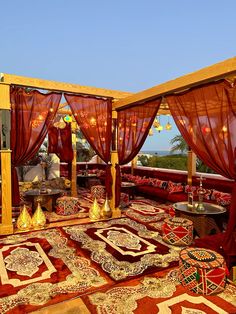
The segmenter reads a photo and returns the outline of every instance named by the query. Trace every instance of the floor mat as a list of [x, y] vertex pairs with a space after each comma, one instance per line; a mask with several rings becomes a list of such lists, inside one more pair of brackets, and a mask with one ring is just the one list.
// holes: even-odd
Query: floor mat
[[180, 248], [170, 246], [163, 242], [159, 232], [152, 231], [146, 228], [146, 226], [128, 218], [120, 218], [107, 221], [63, 227], [64, 231], [69, 234], [71, 239], [76, 241], [85, 255], [95, 262], [114, 280], [122, 280], [148, 272], [169, 267], [178, 262]]
[[103, 286], [112, 282], [108, 277], [91, 265], [90, 260], [81, 255], [78, 251], [74, 242], [66, 238], [59, 229], [50, 229], [23, 234], [13, 235], [0, 239], [0, 277], [1, 281], [0, 290], [0, 313], [27, 313], [40, 307], [70, 299]]

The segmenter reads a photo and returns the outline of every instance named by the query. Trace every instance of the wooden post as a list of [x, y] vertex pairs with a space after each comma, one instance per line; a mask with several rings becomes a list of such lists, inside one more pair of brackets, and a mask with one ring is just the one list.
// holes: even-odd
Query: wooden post
[[120, 217], [121, 216], [121, 212], [119, 208], [117, 207], [115, 207], [115, 202], [116, 200], [115, 195], [115, 191], [116, 175], [116, 171], [115, 167], [118, 162], [118, 155], [117, 151], [112, 151], [111, 154], [111, 161], [112, 167], [111, 165], [112, 183], [112, 198], [110, 203], [110, 207], [111, 205], [113, 215], [111, 216], [114, 218]]
[[112, 144], [111, 161], [111, 165], [112, 185], [112, 196], [110, 204], [112, 211], [113, 215], [111, 216], [114, 218], [119, 217], [121, 216], [121, 212], [120, 209], [115, 207], [116, 198], [115, 197], [115, 193], [116, 173], [116, 169], [115, 167], [118, 162], [117, 141], [117, 126], [116, 122], [117, 116], [117, 112], [115, 111], [112, 112], [113, 124], [113, 129]]
[[11, 150], [1, 150], [1, 173], [2, 181], [1, 185], [2, 193], [2, 222], [0, 226], [0, 234], [8, 234], [13, 233], [12, 214], [12, 203], [11, 182]]
[[196, 157], [195, 153], [193, 153], [191, 149], [188, 152], [188, 174], [187, 183], [190, 185], [192, 185], [192, 176], [196, 175]]
[[[2, 149], [0, 150], [1, 160], [1, 186], [2, 208], [2, 218], [0, 226], [0, 234], [8, 234], [13, 233], [12, 214], [12, 201], [11, 178], [11, 151], [9, 146], [10, 140], [10, 121], [7, 126], [8, 130], [6, 133], [5, 140], [2, 139], [1, 143]], [[11, 110], [10, 97], [10, 89], [9, 85], [0, 85], [0, 100], [1, 120], [0, 126], [2, 129], [2, 118], [3, 110]]]
[[138, 157], [136, 155], [136, 158], [135, 156], [131, 162], [131, 174], [134, 175], [134, 168], [138, 167], [137, 166], [137, 161]]
[[72, 122], [71, 128], [72, 130], [72, 135], [71, 133], [72, 138], [73, 156], [72, 164], [71, 175], [71, 196], [76, 197], [77, 197], [77, 163], [76, 158], [77, 160], [76, 142], [76, 129], [77, 125], [76, 122]]

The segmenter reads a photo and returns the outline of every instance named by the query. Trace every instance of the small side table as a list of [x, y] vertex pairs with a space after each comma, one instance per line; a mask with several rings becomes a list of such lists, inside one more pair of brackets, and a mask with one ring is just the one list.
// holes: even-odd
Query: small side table
[[55, 189], [50, 190], [46, 193], [41, 193], [39, 189], [35, 190], [31, 190], [27, 191], [24, 193], [25, 199], [32, 203], [32, 206], [33, 212], [36, 208], [38, 203], [40, 203], [41, 206], [46, 208], [47, 210], [51, 212], [53, 209], [56, 203], [56, 199], [61, 196], [62, 192], [61, 190]]
[[128, 194], [130, 199], [134, 199], [136, 187], [136, 184], [131, 182], [121, 182], [121, 192]]
[[193, 207], [189, 209], [188, 202], [178, 202], [172, 205], [176, 211], [177, 215], [178, 216], [189, 219], [193, 221], [194, 228], [196, 231], [199, 237], [203, 237], [207, 235], [209, 235], [212, 230], [215, 230], [216, 233], [220, 233], [221, 231], [217, 223], [216, 222], [218, 219], [219, 226], [221, 221], [221, 216], [220, 215], [226, 212], [226, 209], [223, 207], [215, 204], [203, 202], [204, 211], [198, 212], [196, 209], [198, 205], [198, 202], [193, 202]]

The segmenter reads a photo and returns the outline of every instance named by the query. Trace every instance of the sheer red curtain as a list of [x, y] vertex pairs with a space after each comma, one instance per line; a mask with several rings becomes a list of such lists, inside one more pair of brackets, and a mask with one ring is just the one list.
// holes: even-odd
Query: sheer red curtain
[[[200, 159], [207, 165], [218, 173], [227, 178], [236, 180], [236, 90], [235, 86], [230, 85], [227, 81], [221, 81], [194, 88], [181, 94], [173, 95], [166, 97], [168, 102], [171, 113], [180, 132], [187, 143]], [[236, 247], [232, 239], [231, 235], [236, 226], [236, 184], [235, 182], [232, 194], [232, 200], [230, 210], [230, 215], [227, 230], [224, 239], [224, 249], [227, 254], [236, 255]]]
[[28, 92], [24, 89], [19, 87], [11, 87], [10, 93], [11, 105], [12, 108], [11, 113], [11, 139], [12, 161], [12, 202], [15, 206], [19, 205], [20, 201], [19, 189], [17, 173], [15, 167], [23, 165], [28, 161], [33, 158], [39, 149], [43, 142], [47, 133], [48, 129], [51, 125], [58, 108], [62, 94], [56, 93], [52, 93], [44, 94], [34, 90]]
[[119, 206], [120, 198], [120, 187], [121, 183], [120, 174], [120, 169], [119, 165], [127, 164], [129, 162], [137, 155], [145, 141], [148, 134], [150, 128], [155, 118], [161, 102], [161, 98], [143, 103], [139, 103], [131, 107], [126, 108], [118, 110], [117, 115], [117, 146], [119, 163], [116, 167], [116, 207]]
[[64, 122], [66, 123], [65, 128], [61, 129], [53, 126], [50, 127], [48, 133], [48, 153], [55, 153], [59, 158], [61, 162], [65, 162], [68, 163], [68, 177], [71, 178], [71, 163], [73, 159], [72, 137], [71, 134], [71, 125], [72, 124]]
[[90, 97], [78, 95], [64, 94], [66, 100], [70, 106], [74, 116], [84, 136], [94, 150], [101, 159], [107, 164], [106, 173], [106, 190], [109, 197], [111, 196], [111, 184], [112, 180], [111, 175], [111, 167], [110, 163], [111, 159], [111, 142], [112, 134], [111, 136], [112, 116], [112, 100], [103, 98]]

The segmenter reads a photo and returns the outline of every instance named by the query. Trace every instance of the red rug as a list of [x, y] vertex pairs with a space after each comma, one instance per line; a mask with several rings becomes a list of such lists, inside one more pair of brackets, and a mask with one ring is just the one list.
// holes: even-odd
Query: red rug
[[68, 239], [61, 233], [60, 229], [50, 229], [23, 234], [13, 235], [0, 239], [0, 277], [1, 281], [0, 290], [0, 313], [27, 313], [36, 309], [76, 297], [112, 283], [110, 279], [91, 265], [90, 260], [82, 256], [79, 252], [74, 242]]
[[70, 235], [70, 238], [78, 242], [85, 256], [89, 257], [99, 265], [100, 265], [105, 272], [108, 273], [113, 280], [122, 280], [143, 274], [148, 272], [155, 271], [172, 266], [178, 261], [180, 248], [176, 248], [169, 246], [163, 242], [159, 232], [155, 232], [148, 229], [142, 224], [136, 222], [128, 218], [120, 218], [102, 222], [98, 222], [80, 225], [64, 227], [65, 232]]
[[178, 281], [178, 270], [176, 270], [162, 272], [118, 284], [111, 288], [105, 289], [87, 296], [83, 296], [82, 299], [91, 313], [108, 314], [118, 314], [122, 313], [131, 314], [154, 314], [158, 313], [163, 314], [217, 314], [236, 313], [236, 287], [228, 284], [222, 294], [211, 296], [205, 296], [192, 293], [181, 286]]

